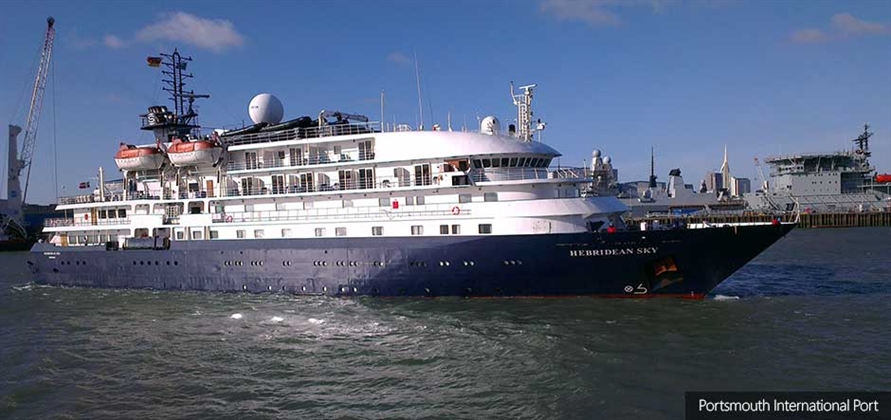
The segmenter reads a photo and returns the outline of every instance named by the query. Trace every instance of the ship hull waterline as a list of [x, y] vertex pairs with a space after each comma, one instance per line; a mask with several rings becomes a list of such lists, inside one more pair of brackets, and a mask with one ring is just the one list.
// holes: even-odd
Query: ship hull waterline
[[272, 292], [312, 295], [354, 296], [423, 296], [512, 297], [532, 296], [673, 297], [701, 299], [717, 285], [794, 228], [794, 224], [742, 226], [636, 232], [493, 236], [462, 236], [379, 238], [340, 238], [173, 241], [167, 249], [107, 250], [104, 246], [60, 247], [38, 242], [32, 249], [28, 264], [37, 284], [91, 287], [173, 290]]

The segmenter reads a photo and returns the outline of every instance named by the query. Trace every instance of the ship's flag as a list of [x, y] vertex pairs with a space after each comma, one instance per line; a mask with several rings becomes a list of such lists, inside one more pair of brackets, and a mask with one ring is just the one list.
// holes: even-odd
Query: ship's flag
[[149, 56], [151, 57], [147, 57], [147, 62], [148, 66], [153, 67], [160, 67], [160, 66], [162, 62], [162, 58], [160, 57], [153, 57]]
[[79, 184], [79, 188], [81, 189], [85, 189], [90, 187], [90, 183], [88, 182], [80, 182]]

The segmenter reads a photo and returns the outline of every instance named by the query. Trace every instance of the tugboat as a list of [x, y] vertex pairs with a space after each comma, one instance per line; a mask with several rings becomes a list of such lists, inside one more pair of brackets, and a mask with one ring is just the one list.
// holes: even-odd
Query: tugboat
[[221, 132], [218, 141], [202, 137], [191, 102], [202, 96], [182, 90], [186, 58], [176, 52], [165, 55], [175, 111], [155, 106], [143, 118], [143, 128], [154, 132], [156, 145], [135, 147], [165, 149], [174, 165], [146, 171], [125, 169], [122, 184], [103, 184], [88, 197], [64, 197], [58, 207], [73, 216], [47, 223], [48, 241], [33, 246], [29, 264], [37, 283], [75, 286], [180, 290], [274, 292], [302, 295], [353, 296], [465, 296], [469, 297], [590, 295], [635, 298], [669, 296], [698, 299], [795, 227], [790, 223], [745, 223], [640, 231], [623, 225], [621, 217], [628, 209], [613, 196], [584, 193], [594, 180], [587, 169], [551, 165], [561, 153], [533, 137], [545, 126], [532, 120], [534, 84], [510, 89], [518, 120], [505, 133], [495, 117], [484, 117], [479, 132], [413, 128], [401, 123], [393, 132], [361, 115], [323, 110], [311, 124], [282, 124], [281, 102], [270, 95], [258, 95], [249, 106], [254, 126], [283, 128]]

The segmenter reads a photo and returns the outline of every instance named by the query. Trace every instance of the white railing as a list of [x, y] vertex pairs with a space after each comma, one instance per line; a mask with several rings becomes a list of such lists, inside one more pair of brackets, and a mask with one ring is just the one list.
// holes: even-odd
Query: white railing
[[44, 227], [57, 227], [80, 226], [101, 226], [124, 225], [130, 224], [130, 218], [124, 218], [91, 219], [73, 218], [49, 218], [44, 221]]
[[327, 154], [311, 155], [295, 161], [288, 159], [273, 158], [272, 160], [266, 159], [259, 159], [256, 161], [236, 161], [227, 163], [226, 170], [231, 171], [258, 170], [266, 169], [289, 168], [336, 163], [341, 163], [365, 161], [374, 159], [374, 152], [346, 152], [338, 155], [332, 154]]
[[587, 168], [567, 168], [563, 167], [555, 168], [511, 168], [496, 168], [474, 169], [469, 172], [470, 179], [474, 182], [490, 182], [511, 181], [534, 180], [551, 180], [556, 179], [570, 181], [579, 181], [590, 182], [593, 178], [592, 172]]
[[367, 134], [371, 134], [380, 132], [380, 122], [369, 122], [367, 123], [333, 124], [321, 126], [317, 126], [306, 128], [296, 128], [270, 132], [258, 132], [236, 135], [222, 136], [221, 142], [227, 145], [240, 145], [292, 140], [346, 135]]
[[273, 222], [280, 221], [346, 220], [353, 219], [369, 220], [378, 219], [411, 219], [429, 217], [444, 217], [465, 216], [473, 213], [468, 209], [462, 209], [460, 204], [446, 204], [415, 206], [407, 206], [397, 209], [389, 207], [360, 207], [270, 211], [217, 213], [212, 216], [213, 223]]

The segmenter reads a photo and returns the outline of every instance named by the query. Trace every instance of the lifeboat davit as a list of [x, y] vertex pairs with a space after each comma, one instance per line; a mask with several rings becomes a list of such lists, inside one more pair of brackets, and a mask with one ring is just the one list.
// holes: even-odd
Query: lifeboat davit
[[165, 156], [158, 147], [152, 146], [143, 146], [139, 147], [125, 143], [121, 143], [118, 151], [115, 155], [115, 162], [119, 169], [131, 171], [156, 170], [160, 168], [164, 162]]
[[875, 181], [878, 183], [891, 183], [891, 174], [877, 174], [875, 177]]
[[213, 140], [206, 140], [186, 141], [176, 138], [172, 142], [167, 149], [167, 153], [172, 165], [179, 166], [213, 165], [218, 162], [222, 154], [223, 148], [219, 143]]

